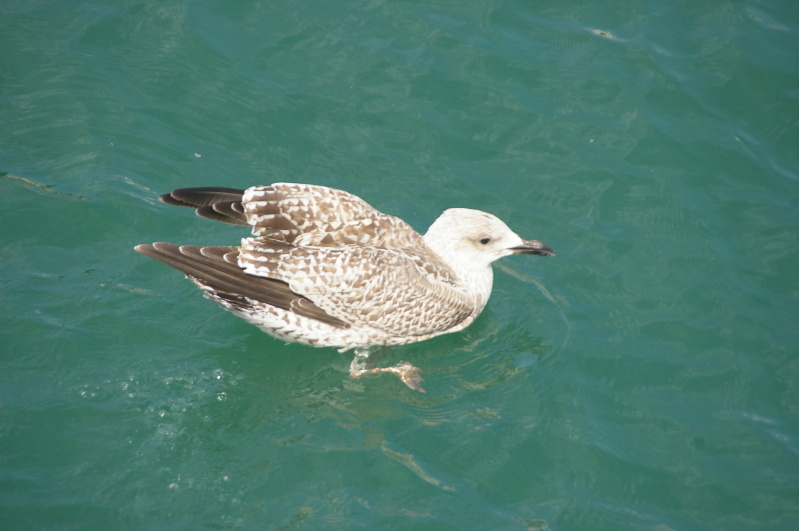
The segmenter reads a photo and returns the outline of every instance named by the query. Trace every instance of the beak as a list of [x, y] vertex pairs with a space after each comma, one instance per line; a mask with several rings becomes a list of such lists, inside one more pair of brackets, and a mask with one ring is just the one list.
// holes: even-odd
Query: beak
[[527, 254], [543, 256], [554, 256], [555, 254], [552, 248], [540, 241], [523, 239], [523, 245], [522, 245], [508, 249], [514, 254]]

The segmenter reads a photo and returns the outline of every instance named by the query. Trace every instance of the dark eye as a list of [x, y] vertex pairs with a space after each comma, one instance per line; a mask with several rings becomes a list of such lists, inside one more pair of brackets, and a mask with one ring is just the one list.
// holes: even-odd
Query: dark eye
[[485, 245], [489, 243], [491, 238], [485, 237], [480, 240], [481, 245], [482, 244]]

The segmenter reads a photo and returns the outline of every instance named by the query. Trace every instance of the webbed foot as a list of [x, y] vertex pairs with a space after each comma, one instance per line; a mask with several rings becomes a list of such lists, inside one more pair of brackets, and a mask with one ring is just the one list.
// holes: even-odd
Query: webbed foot
[[387, 372], [397, 375], [403, 383], [412, 389], [423, 393], [427, 392], [420, 386], [423, 381], [420, 375], [418, 368], [407, 362], [402, 362], [397, 365], [389, 367], [382, 367], [366, 368], [366, 361], [368, 357], [368, 353], [362, 352], [357, 352], [350, 366], [350, 375], [354, 378], [359, 378], [365, 374], [369, 374]]

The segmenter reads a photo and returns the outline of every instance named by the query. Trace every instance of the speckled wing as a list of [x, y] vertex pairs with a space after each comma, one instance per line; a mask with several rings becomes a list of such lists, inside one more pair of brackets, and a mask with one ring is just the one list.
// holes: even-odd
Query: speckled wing
[[243, 194], [242, 203], [247, 220], [255, 236], [291, 243], [300, 246], [321, 246], [332, 247], [356, 245], [384, 248], [405, 248], [417, 246], [423, 238], [401, 219], [380, 212], [358, 197], [345, 191], [314, 185], [288, 183], [276, 183], [268, 186], [258, 186], [247, 189]]
[[356, 328], [375, 329], [387, 338], [415, 338], [447, 332], [469, 318], [474, 310], [474, 301], [457, 285], [452, 271], [424, 246], [412, 251], [402, 251], [362, 246], [336, 247], [300, 247], [282, 242], [257, 238], [243, 239], [238, 259], [239, 266], [250, 275], [277, 279], [287, 283], [291, 291], [308, 299], [327, 314]]

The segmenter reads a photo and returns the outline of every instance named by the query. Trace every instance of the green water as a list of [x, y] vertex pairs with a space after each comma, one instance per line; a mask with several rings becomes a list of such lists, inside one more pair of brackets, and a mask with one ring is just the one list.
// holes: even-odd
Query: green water
[[[799, 529], [799, 9], [789, 1], [620, 2], [557, 1], [398, 2], [0, 1], [0, 528], [5, 529], [371, 529], [732, 530]], [[216, 307], [178, 273], [132, 251], [137, 242], [232, 244], [245, 233], [157, 202], [157, 195], [178, 187], [205, 185], [244, 187], [277, 181], [311, 182], [346, 189], [423, 230], [448, 206], [477, 208], [497, 214], [522, 236], [546, 241], [558, 253], [555, 258], [512, 257], [498, 264], [492, 301], [467, 331], [383, 352], [385, 365], [408, 359], [423, 370], [427, 394], [414, 393], [392, 377], [348, 378], [349, 354], [279, 342]]]

